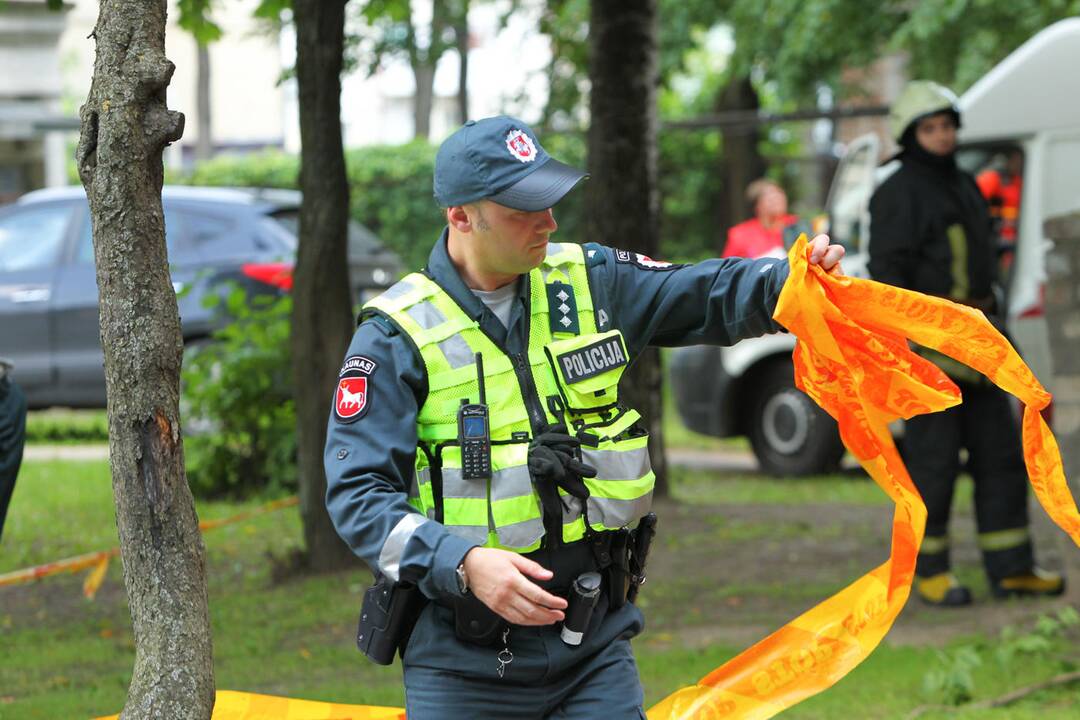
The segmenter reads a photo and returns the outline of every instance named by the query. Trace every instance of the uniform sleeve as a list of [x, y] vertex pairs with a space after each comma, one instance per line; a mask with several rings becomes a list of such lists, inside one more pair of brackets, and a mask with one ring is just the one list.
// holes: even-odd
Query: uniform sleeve
[[590, 274], [607, 295], [600, 299], [601, 306], [610, 307], [619, 328], [623, 330], [632, 354], [637, 354], [648, 345], [669, 347], [699, 344], [730, 345], [743, 339], [783, 330], [771, 317], [790, 268], [786, 259], [767, 258], [759, 260], [736, 258], [707, 260], [693, 265], [672, 265], [653, 261], [637, 254], [591, 244], [586, 249], [592, 252]]
[[916, 228], [912, 195], [899, 180], [899, 176], [895, 175], [877, 189], [870, 200], [870, 236], [868, 269], [873, 279], [895, 286], [909, 288], [913, 286], [915, 269], [918, 262]]
[[367, 378], [367, 396], [361, 414], [343, 421], [332, 407], [324, 456], [327, 483], [326, 506], [336, 530], [349, 547], [372, 568], [393, 579], [417, 583], [424, 594], [431, 598], [458, 594], [455, 570], [473, 544], [448, 532], [443, 525], [420, 514], [407, 500], [417, 449], [416, 416], [426, 390], [424, 371], [410, 342], [385, 321], [366, 321], [357, 329], [347, 354], [345, 368], [356, 356], [376, 363]]

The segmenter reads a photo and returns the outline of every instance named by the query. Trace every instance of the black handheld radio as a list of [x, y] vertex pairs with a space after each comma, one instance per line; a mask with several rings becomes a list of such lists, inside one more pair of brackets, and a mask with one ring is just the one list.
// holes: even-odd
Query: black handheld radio
[[468, 399], [462, 399], [458, 414], [458, 439], [461, 449], [462, 475], [463, 479], [491, 479], [491, 447], [488, 409], [486, 402], [482, 357], [482, 353], [476, 353], [475, 360], [478, 375], [479, 403], [470, 403]]

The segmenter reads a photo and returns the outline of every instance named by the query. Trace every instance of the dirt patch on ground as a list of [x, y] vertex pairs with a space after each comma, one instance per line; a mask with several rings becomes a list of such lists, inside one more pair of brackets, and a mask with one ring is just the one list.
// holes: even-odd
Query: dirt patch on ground
[[[694, 646], [716, 644], [747, 645], [774, 630], [885, 561], [889, 557], [892, 507], [836, 504], [790, 505], [759, 504], [695, 505], [666, 501], [658, 503], [660, 533], [650, 560], [649, 579], [642, 592], [649, 626], [643, 639], [647, 644]], [[993, 632], [1009, 624], [1026, 623], [1040, 612], [1050, 612], [1065, 604], [1064, 600], [996, 601], [990, 597], [974, 542], [975, 528], [970, 512], [958, 512], [954, 520], [954, 567], [975, 592], [976, 604], [964, 609], [931, 608], [912, 597], [887, 638], [893, 644], [938, 645], [957, 637]], [[1034, 523], [1036, 549], [1049, 567], [1059, 567], [1057, 529], [1045, 523]]]

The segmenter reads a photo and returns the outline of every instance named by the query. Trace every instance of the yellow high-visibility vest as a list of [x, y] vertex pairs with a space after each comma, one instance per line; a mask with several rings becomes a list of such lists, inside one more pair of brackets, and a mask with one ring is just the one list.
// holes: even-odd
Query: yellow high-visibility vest
[[[408, 335], [420, 353], [428, 379], [428, 395], [417, 416], [418, 445], [409, 501], [428, 518], [439, 519], [453, 533], [485, 546], [525, 552], [539, 548], [544, 532], [541, 505], [527, 466], [528, 447], [536, 422], [564, 422], [582, 441], [582, 461], [597, 469], [597, 477], [584, 480], [590, 492], [584, 514], [581, 501], [563, 492], [563, 542], [577, 541], [585, 535], [585, 515], [594, 531], [614, 530], [631, 524], [649, 511], [655, 479], [648, 456], [648, 434], [639, 427], [640, 414], [617, 403], [617, 384], [629, 361], [625, 340], [618, 330], [598, 333], [582, 246], [568, 243], [549, 245], [546, 260], [523, 279], [529, 283], [530, 310], [528, 355], [511, 355], [491, 340], [436, 281], [414, 272], [365, 305], [364, 312], [383, 314]], [[491, 444], [492, 479], [476, 480], [463, 478], [457, 415], [462, 399], [475, 403], [480, 397], [475, 356], [482, 355]]]

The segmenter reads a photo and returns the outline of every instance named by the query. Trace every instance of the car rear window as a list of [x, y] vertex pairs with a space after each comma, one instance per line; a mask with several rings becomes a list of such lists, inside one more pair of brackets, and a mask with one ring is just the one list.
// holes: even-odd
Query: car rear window
[[[353, 256], [363, 256], [379, 254], [385, 251], [384, 247], [375, 234], [363, 225], [351, 219], [348, 224], [348, 244], [349, 254]], [[288, 208], [275, 211], [269, 216], [281, 226], [286, 229], [293, 238], [298, 238], [299, 230], [299, 208]]]
[[72, 210], [71, 204], [54, 204], [46, 206], [19, 208], [0, 218], [0, 272], [12, 272], [52, 267], [57, 261], [64, 243], [65, 232]]

